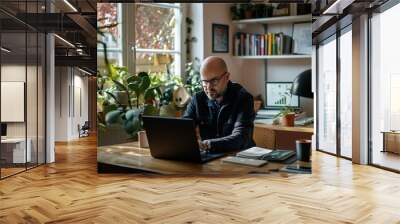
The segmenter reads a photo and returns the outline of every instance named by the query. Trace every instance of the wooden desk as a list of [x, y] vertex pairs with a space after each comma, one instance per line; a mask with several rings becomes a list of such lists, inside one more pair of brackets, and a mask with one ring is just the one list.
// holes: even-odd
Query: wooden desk
[[295, 141], [299, 139], [307, 139], [311, 140], [311, 136], [313, 135], [313, 126], [304, 126], [286, 127], [278, 125], [266, 124], [262, 124], [256, 123], [254, 129], [253, 137], [255, 141], [257, 146], [272, 149], [278, 149], [295, 150]]
[[98, 147], [97, 152], [98, 169], [99, 173], [107, 172], [105, 165], [121, 167], [138, 171], [146, 171], [160, 174], [207, 175], [238, 175], [256, 173], [268, 173], [271, 171], [277, 171], [286, 164], [274, 163], [269, 163], [261, 167], [254, 167], [236, 164], [226, 163], [222, 162], [220, 158], [203, 164], [166, 160], [158, 159], [151, 157], [149, 149], [145, 148], [139, 148], [137, 142], [134, 143], [128, 143], [110, 146]]
[[[1, 146], [2, 148], [1, 157], [5, 162], [3, 163], [14, 164], [25, 164], [25, 162], [31, 162], [31, 156], [32, 156], [31, 152], [32, 142], [30, 138], [24, 139], [26, 138], [4, 138], [6, 139], [1, 139]], [[25, 150], [25, 147], [27, 141], [27, 146]]]
[[400, 154], [400, 131], [384, 131], [380, 133], [384, 134], [383, 135], [383, 148], [382, 152], [390, 152], [398, 154]]

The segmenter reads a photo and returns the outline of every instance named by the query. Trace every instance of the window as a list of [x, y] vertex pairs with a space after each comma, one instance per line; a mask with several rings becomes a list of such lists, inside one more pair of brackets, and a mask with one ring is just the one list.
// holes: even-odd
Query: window
[[336, 121], [336, 81], [337, 74], [336, 69], [336, 36], [333, 36], [327, 43], [319, 45], [318, 52], [318, 84], [318, 91], [317, 89], [318, 99], [317, 107], [318, 115], [318, 133], [317, 146], [320, 150], [336, 154], [336, 139], [337, 134]]
[[[102, 3], [98, 5], [98, 18], [111, 18], [104, 20], [98, 22], [102, 25], [113, 24], [118, 22], [119, 26], [109, 29], [109, 34], [105, 35], [102, 39], [108, 46], [108, 55], [114, 62], [131, 68], [131, 72], [159, 72], [164, 73], [168, 72], [175, 75], [181, 75], [182, 71], [181, 54], [181, 25], [182, 21], [181, 17], [181, 4], [169, 4], [161, 3], [157, 4], [139, 3], [134, 4], [106, 3]], [[101, 46], [98, 46], [98, 55], [103, 55]], [[124, 24], [128, 19], [133, 21], [132, 25], [129, 23]]]
[[372, 164], [379, 165], [400, 171], [400, 166], [398, 153], [400, 139], [400, 135], [388, 134], [385, 140], [382, 132], [389, 132], [392, 130], [400, 130], [400, 102], [398, 97], [400, 94], [400, 66], [398, 56], [400, 49], [398, 42], [400, 34], [396, 28], [400, 19], [400, 3], [379, 14], [375, 14], [371, 19], [371, 77], [370, 81], [371, 89], [370, 110], [372, 150]]
[[[104, 36], [98, 34], [98, 39], [106, 44], [107, 48], [108, 59], [110, 60], [110, 63], [122, 65], [122, 55], [123, 51], [122, 38], [122, 32], [121, 15], [122, 9], [121, 4], [113, 3], [98, 3], [97, 5], [98, 11], [97, 9], [98, 27], [105, 27], [110, 26], [110, 28], [104, 28]], [[98, 44], [98, 66], [104, 66], [104, 49], [102, 44]]]
[[352, 37], [351, 26], [348, 26], [342, 33], [340, 37], [340, 153], [342, 157], [352, 158]]
[[133, 50], [135, 51], [136, 67], [135, 65], [136, 72], [144, 71], [147, 72], [170, 72], [171, 74], [180, 75], [181, 73], [180, 33], [180, 26], [181, 22], [180, 9], [179, 5], [175, 4], [137, 4], [135, 8], [135, 47]]

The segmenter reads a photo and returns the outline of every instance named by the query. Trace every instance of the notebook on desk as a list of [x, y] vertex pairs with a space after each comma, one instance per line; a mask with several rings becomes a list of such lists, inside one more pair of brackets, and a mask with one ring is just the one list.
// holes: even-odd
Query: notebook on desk
[[294, 151], [288, 150], [275, 150], [258, 147], [253, 147], [246, 150], [240, 152], [235, 155], [238, 157], [253, 159], [256, 159], [280, 162], [284, 161], [288, 159], [296, 154]]
[[236, 156], [246, 158], [256, 159], [260, 159], [273, 151], [274, 150], [258, 147], [254, 147], [247, 149], [236, 154]]

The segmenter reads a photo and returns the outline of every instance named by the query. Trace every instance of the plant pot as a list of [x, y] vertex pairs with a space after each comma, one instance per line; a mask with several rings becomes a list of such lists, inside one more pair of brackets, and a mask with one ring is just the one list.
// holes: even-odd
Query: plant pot
[[97, 142], [98, 146], [104, 146], [118, 144], [126, 143], [134, 141], [130, 137], [126, 132], [121, 124], [114, 124], [110, 125], [105, 128], [98, 128], [97, 133]]
[[121, 104], [122, 105], [128, 105], [128, 96], [126, 92], [124, 91], [115, 91], [113, 92], [116, 97], [116, 98]]
[[148, 148], [149, 146], [147, 136], [145, 131], [139, 131], [138, 134], [139, 147], [142, 148]]
[[244, 15], [245, 19], [251, 19], [252, 17], [252, 11], [253, 10], [249, 9], [244, 11]]
[[281, 122], [282, 126], [287, 126], [291, 127], [294, 126], [295, 114], [296, 113], [290, 113], [288, 114], [287, 114], [283, 116], [282, 115]]
[[183, 112], [179, 110], [177, 110], [175, 114], [176, 119], [177, 118], [181, 118], [183, 116]]

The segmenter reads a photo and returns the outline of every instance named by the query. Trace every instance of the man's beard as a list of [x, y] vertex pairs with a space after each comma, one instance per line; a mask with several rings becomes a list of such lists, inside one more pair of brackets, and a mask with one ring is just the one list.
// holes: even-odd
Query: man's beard
[[223, 97], [224, 94], [226, 90], [226, 87], [223, 91], [219, 92], [217, 90], [213, 89], [211, 89], [213, 90], [209, 92], [205, 91], [208, 98], [208, 99], [213, 100], [219, 99], [219, 98]]
[[223, 94], [219, 92], [217, 90], [213, 90], [208, 92], [206, 90], [206, 94], [210, 100], [215, 100], [221, 97], [222, 97]]

